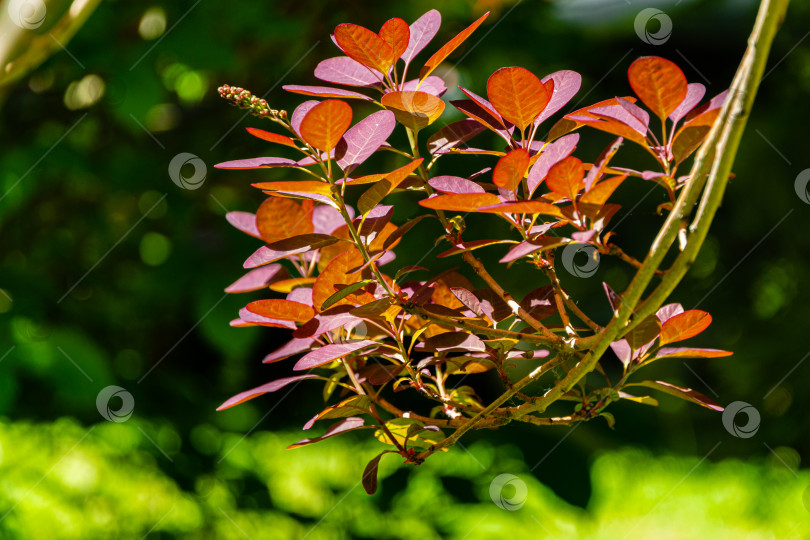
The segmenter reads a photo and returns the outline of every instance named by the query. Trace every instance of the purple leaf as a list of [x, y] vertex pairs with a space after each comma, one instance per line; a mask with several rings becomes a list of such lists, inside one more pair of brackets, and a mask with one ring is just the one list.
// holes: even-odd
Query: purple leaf
[[333, 98], [355, 98], [369, 101], [373, 101], [372, 98], [363, 94], [353, 91], [335, 88], [320, 86], [286, 85], [282, 88], [289, 92], [307, 95], [319, 96]]
[[654, 360], [665, 358], [711, 358], [729, 356], [733, 353], [729, 351], [721, 350], [717, 349], [701, 348], [675, 347], [665, 347], [657, 351]]
[[229, 223], [236, 228], [241, 231], [256, 238], [261, 239], [261, 237], [256, 224], [256, 215], [248, 212], [234, 211], [226, 214], [226, 218]]
[[527, 179], [530, 195], [531, 195], [547, 175], [552, 166], [561, 161], [573, 152], [579, 140], [579, 133], [574, 133], [562, 137], [548, 145], [532, 167], [530, 171]]
[[[297, 164], [300, 166], [308, 166], [317, 163], [317, 160], [312, 156], [307, 156], [298, 161]], [[329, 159], [334, 159], [336, 151], [336, 148], [331, 150], [328, 154], [324, 152], [321, 153], [320, 156], [321, 161], [326, 161]]]
[[295, 339], [295, 338], [266, 356], [263, 360], [263, 363], [272, 363], [282, 360], [299, 353], [310, 350], [315, 342], [314, 338]]
[[571, 236], [572, 239], [582, 243], [586, 243], [596, 234], [596, 230], [588, 230], [586, 231], [580, 231], [572, 233]]
[[319, 437], [301, 440], [287, 447], [287, 449], [291, 449], [315, 443], [346, 432], [364, 427], [364, 419], [360, 417], [351, 417], [341, 420], [329, 427], [324, 435]]
[[491, 320], [497, 322], [504, 320], [513, 314], [512, 308], [498, 296], [495, 292], [490, 289], [476, 289], [473, 292], [480, 302], [481, 308], [485, 315]]
[[305, 374], [276, 380], [233, 396], [215, 410], [220, 411], [267, 393], [276, 391], [292, 383], [306, 379], [315, 378], [320, 378], [313, 374]]
[[256, 268], [279, 260], [295, 254], [306, 252], [309, 251], [305, 248], [283, 252], [276, 251], [271, 249], [266, 246], [262, 246], [256, 251], [244, 262], [243, 267], [246, 269]]
[[344, 357], [354, 352], [367, 347], [377, 345], [377, 342], [372, 340], [362, 340], [352, 342], [326, 345], [309, 353], [300, 359], [296, 364], [293, 369], [297, 371], [314, 368]]
[[482, 340], [476, 336], [465, 332], [447, 332], [429, 338], [422, 342], [416, 345], [415, 350], [426, 352], [460, 352], [477, 351], [482, 352], [486, 350], [486, 347]]
[[622, 137], [618, 137], [602, 152], [597, 160], [589, 171], [585, 179], [585, 190], [586, 192], [590, 190], [593, 184], [602, 173], [609, 162], [618, 150], [624, 140]]
[[553, 288], [549, 285], [542, 286], [528, 293], [520, 302], [520, 306], [536, 319], [541, 320], [558, 312], [556, 306], [552, 301], [553, 295]]
[[[345, 224], [342, 216], [337, 210], [330, 206], [319, 206], [314, 207], [312, 220], [314, 229], [313, 233], [322, 234], [331, 234], [338, 228]], [[346, 207], [349, 214], [352, 219], [355, 214], [354, 209], [350, 207]]]
[[719, 108], [723, 106], [728, 96], [728, 90], [726, 90], [714, 97], [707, 103], [688, 113], [684, 119], [684, 123], [687, 123], [694, 118], [706, 112]]
[[363, 87], [370, 86], [381, 83], [383, 79], [382, 75], [379, 71], [368, 68], [355, 60], [346, 56], [342, 56], [324, 60], [319, 63], [314, 71], [315, 77], [324, 81], [339, 84]]
[[611, 119], [626, 125], [638, 133], [643, 137], [646, 137], [647, 131], [647, 127], [641, 120], [637, 118], [621, 105], [613, 105], [597, 107], [587, 111], [603, 119]]
[[292, 335], [296, 338], [314, 338], [353, 322], [358, 322], [358, 317], [348, 314], [354, 307], [347, 305], [340, 305], [328, 310], [325, 312], [317, 315], [308, 322], [297, 329]]
[[303, 119], [312, 108], [320, 103], [320, 101], [314, 100], [310, 100], [302, 103], [293, 111], [290, 120], [291, 125], [296, 134], [300, 135], [300, 125]]
[[504, 263], [508, 263], [532, 253], [542, 250], [548, 249], [569, 243], [568, 239], [557, 237], [540, 236], [528, 241], [521, 242], [512, 248], [499, 262]]
[[684, 312], [682, 305], [678, 303], [672, 303], [661, 307], [656, 313], [656, 315], [662, 324], [672, 317], [679, 314]]
[[273, 264], [252, 270], [224, 290], [228, 293], [238, 293], [249, 292], [261, 289], [270, 284], [284, 268], [278, 264]]
[[609, 304], [614, 314], [617, 313], [618, 307], [621, 301], [621, 298], [607, 283], [603, 282], [602, 284], [608, 299]]
[[378, 233], [382, 231], [386, 224], [390, 221], [393, 216], [394, 211], [394, 207], [390, 205], [380, 205], [375, 207], [366, 214], [365, 219], [358, 217], [353, 222], [357, 228], [359, 236], [366, 238], [366, 243], [371, 243]]
[[298, 166], [297, 162], [291, 159], [276, 157], [259, 157], [249, 159], [229, 161], [217, 164], [214, 168], [227, 169], [250, 169], [259, 168], [282, 167], [294, 167]]
[[485, 189], [476, 183], [460, 177], [450, 176], [437, 176], [429, 180], [429, 185], [439, 192], [446, 193], [456, 194], [479, 193], [485, 193]]
[[395, 115], [390, 111], [384, 110], [373, 113], [359, 122], [347, 131], [338, 146], [336, 154], [338, 166], [347, 174], [366, 160], [382, 145], [391, 134], [396, 124]]
[[674, 123], [678, 122], [696, 106], [704, 97], [706, 90], [702, 84], [698, 83], [690, 83], [687, 87], [687, 95], [681, 103], [669, 116], [670, 120]]
[[462, 287], [449, 287], [454, 296], [468, 308], [469, 308], [471, 312], [477, 316], [481, 316], [484, 314], [480, 302], [474, 293]]
[[294, 330], [297, 328], [295, 322], [286, 320], [274, 319], [253, 313], [244, 308], [239, 310], [239, 315], [242, 321], [254, 324], [286, 328]]
[[427, 144], [428, 149], [431, 154], [442, 154], [447, 152], [451, 149], [469, 140], [476, 135], [486, 130], [486, 127], [474, 119], [467, 118], [462, 120], [454, 122], [442, 128], [428, 139]]
[[662, 381], [640, 381], [642, 382], [628, 384], [625, 386], [641, 386], [655, 389], [700, 405], [715, 411], [721, 412], [725, 409], [706, 396], [692, 389], [681, 387]]
[[313, 307], [312, 293], [312, 289], [307, 287], [297, 287], [287, 294], [286, 299], [290, 301], [298, 302]]
[[437, 33], [441, 23], [441, 14], [435, 9], [427, 12], [410, 25], [410, 36], [408, 45], [401, 58], [407, 67], [414, 57], [426, 47]]
[[545, 108], [534, 122], [535, 127], [540, 124], [558, 111], [568, 103], [579, 90], [581, 85], [581, 76], [576, 72], [568, 70], [563, 70], [551, 74], [543, 78], [541, 82], [545, 83], [549, 80], [554, 80], [554, 87], [552, 96]]
[[616, 97], [618, 104], [644, 125], [645, 129], [649, 129], [649, 113], [637, 105], [622, 97]]
[[370, 461], [365, 467], [362, 478], [362, 484], [368, 495], [376, 494], [378, 482], [377, 478], [378, 474], [378, 467], [382, 456], [388, 453], [396, 453], [393, 451], [387, 450], [382, 452]]
[[626, 339], [622, 339], [611, 343], [610, 346], [613, 351], [625, 367], [629, 365], [633, 358], [633, 352], [631, 348]]
[[500, 119], [494, 116], [488, 111], [471, 99], [464, 100], [452, 100], [451, 104], [466, 115], [476, 120], [487, 128], [495, 132], [506, 141], [511, 141], [511, 136], [508, 130], [503, 127]]
[[402, 84], [401, 91], [421, 91], [435, 96], [440, 97], [446, 92], [447, 88], [444, 82], [440, 77], [431, 75], [429, 76], [420, 83], [420, 79], [413, 79]]

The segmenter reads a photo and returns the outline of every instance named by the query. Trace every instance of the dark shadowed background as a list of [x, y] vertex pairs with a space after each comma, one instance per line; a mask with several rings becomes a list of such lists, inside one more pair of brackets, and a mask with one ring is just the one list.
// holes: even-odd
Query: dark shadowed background
[[[318, 385], [303, 385], [218, 413], [213, 410], [232, 394], [288, 374], [290, 363], [261, 365], [261, 358], [286, 338], [282, 330], [228, 327], [240, 307], [262, 295], [224, 295], [223, 289], [242, 274], [242, 264], [258, 242], [228, 226], [226, 211], [255, 211], [262, 197], [248, 184], [280, 174], [213, 169], [219, 161], [265, 155], [272, 150], [243, 129], [270, 125], [222, 102], [215, 89], [225, 83], [250, 89], [278, 109], [291, 110], [305, 98], [282, 91], [283, 84], [318, 84], [311, 72], [319, 60], [339, 54], [328, 36], [337, 23], [352, 22], [377, 30], [391, 16], [411, 22], [430, 8], [442, 11], [443, 24], [430, 52], [489, 9], [490, 18], [446, 64], [448, 78], [483, 95], [487, 77], [500, 66], [520, 65], [541, 76], [563, 68], [581, 72], [584, 83], [571, 108], [630, 93], [625, 70], [637, 56], [661, 55], [674, 61], [712, 97], [727, 88], [743, 52], [757, 9], [754, 1], [445, 0], [398, 2], [337, 1], [161, 2], [88, 1], [25, 2], [5, 0], [0, 11], [0, 531], [9, 538], [197, 537], [204, 538], [483, 538], [506, 532], [553, 538], [685, 537], [706, 537], [799, 538], [810, 534], [809, 393], [801, 390], [809, 374], [810, 192], [799, 173], [810, 168], [805, 125], [810, 111], [810, 5], [796, 1], [776, 41], [734, 168], [734, 177], [703, 251], [671, 300], [711, 312], [715, 322], [694, 344], [733, 350], [731, 358], [661, 362], [648, 375], [695, 388], [725, 405], [740, 400], [754, 406], [762, 421], [754, 437], [735, 437], [724, 428], [720, 414], [664, 396], [658, 408], [617, 404], [615, 430], [599, 420], [569, 429], [516, 426], [470, 434], [460, 446], [417, 469], [385, 460], [380, 493], [369, 498], [358, 485], [362, 468], [381, 446], [362, 435], [289, 452], [284, 449], [323, 402]], [[654, 211], [665, 195], [638, 180], [620, 194], [625, 208], [616, 236], [625, 250], [641, 257], [659, 223]], [[585, 310], [604, 323], [609, 315], [601, 281], [624, 287], [630, 276], [625, 268], [605, 262], [593, 278], [565, 282]], [[196, 189], [181, 189], [168, 175], [169, 162], [181, 152], [198, 156], [208, 174]], [[518, 475], [507, 498], [518, 498], [526, 485], [525, 506], [513, 512], [500, 508], [489, 486], [500, 473]], [[427, 227], [404, 242], [394, 266], [413, 264], [438, 232]], [[519, 295], [536, 287], [534, 275], [519, 267], [496, 274]], [[576, 155], [593, 161], [611, 137], [587, 131]], [[417, 213], [415, 194], [394, 195], [396, 223]], [[630, 168], [650, 166], [643, 152], [626, 145], [617, 159]], [[106, 396], [115, 410], [131, 395], [134, 415], [106, 422]], [[492, 163], [448, 159], [441, 171], [455, 165], [472, 171]], [[662, 12], [641, 26], [638, 14], [648, 7]], [[482, 256], [500, 257], [503, 250], [492, 246]]]

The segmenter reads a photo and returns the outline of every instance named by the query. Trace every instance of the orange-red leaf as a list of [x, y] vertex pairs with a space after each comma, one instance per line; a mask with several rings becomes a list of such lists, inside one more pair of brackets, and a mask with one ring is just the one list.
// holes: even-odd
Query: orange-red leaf
[[[349, 272], [363, 265], [365, 260], [356, 248], [352, 248], [336, 256], [326, 267], [314, 282], [312, 295], [314, 308], [319, 311], [324, 302], [342, 288], [364, 279], [363, 272]], [[335, 302], [332, 306], [343, 305], [363, 305], [377, 300], [373, 295], [361, 289]], [[366, 273], [370, 272], [366, 268]]]
[[681, 69], [674, 63], [663, 58], [651, 56], [640, 58], [633, 62], [628, 70], [628, 76], [631, 87], [643, 103], [663, 121], [677, 108], [687, 95], [688, 87], [686, 78]]
[[341, 24], [336, 27], [334, 36], [341, 49], [351, 58], [366, 66], [378, 70], [385, 75], [395, 60], [394, 53], [390, 45], [377, 34], [370, 30], [361, 26], [352, 24]]
[[487, 95], [494, 108], [502, 117], [516, 126], [522, 131], [536, 119], [549, 102], [551, 95], [541, 81], [534, 74], [522, 67], [507, 67], [497, 70], [487, 81]]
[[660, 336], [659, 344], [663, 345], [684, 340], [699, 334], [711, 324], [712, 318], [709, 313], [699, 310], [689, 310], [674, 316], [666, 320], [663, 325]]
[[429, 58], [420, 72], [420, 79], [424, 80], [433, 70], [437, 67], [480, 26], [489, 14], [489, 12], [487, 12], [472, 24], [465, 29], [448, 42]]
[[302, 138], [313, 147], [324, 152], [330, 152], [335, 147], [351, 124], [352, 118], [352, 110], [349, 104], [340, 100], [327, 100], [320, 103], [309, 110], [301, 122], [299, 130]]
[[492, 206], [501, 202], [497, 196], [491, 193], [470, 193], [468, 194], [451, 194], [441, 195], [419, 201], [420, 206], [437, 210], [442, 210], [462, 212], [474, 211], [478, 208], [484, 206]]
[[398, 60], [407, 49], [410, 37], [410, 29], [408, 24], [403, 19], [397, 18], [393, 18], [384, 23], [379, 33], [379, 37], [391, 47], [394, 61]]
[[315, 316], [315, 312], [313, 308], [305, 304], [293, 301], [280, 299], [266, 299], [252, 302], [247, 305], [247, 310], [258, 315], [275, 319], [288, 320], [301, 323], [307, 322]]
[[357, 207], [361, 214], [365, 214], [371, 210], [384, 198], [388, 195], [422, 163], [423, 159], [420, 158], [386, 175], [360, 196], [358, 200]]
[[314, 230], [312, 222], [314, 203], [308, 200], [299, 203], [291, 199], [276, 197], [270, 197], [261, 204], [256, 215], [256, 224], [262, 239], [267, 243], [271, 243], [288, 238], [293, 236], [312, 233]]
[[297, 148], [296, 144], [294, 142], [290, 137], [278, 134], [255, 128], [248, 127], [246, 128], [249, 133], [257, 137], [266, 141]]
[[291, 192], [298, 193], [315, 193], [327, 196], [331, 194], [331, 188], [329, 184], [315, 180], [310, 181], [289, 181], [267, 182], [252, 184], [255, 188], [267, 191]]
[[571, 201], [575, 201], [577, 194], [582, 187], [584, 174], [584, 167], [581, 161], [575, 157], [569, 156], [556, 164], [550, 169], [546, 179], [546, 183], [550, 189], [554, 192], [569, 198]]
[[445, 108], [445, 104], [440, 98], [424, 92], [416, 91], [398, 91], [385, 94], [382, 98], [381, 102], [385, 107], [393, 112], [399, 123], [417, 131], [431, 124], [440, 117]]
[[607, 179], [594, 186], [581, 197], [580, 202], [584, 204], [588, 204], [603, 205], [609, 198], [615, 190], [626, 178], [627, 174], [622, 175]]
[[561, 219], [566, 219], [561, 210], [556, 206], [546, 202], [533, 200], [531, 201], [522, 201], [501, 203], [496, 205], [480, 207], [475, 211], [489, 213], [510, 213], [533, 214], [539, 214], [555, 216]]
[[498, 161], [493, 172], [493, 181], [495, 185], [506, 189], [512, 192], [516, 192], [521, 181], [524, 177], [529, 166], [530, 156], [526, 150], [522, 148], [518, 148], [511, 151]]

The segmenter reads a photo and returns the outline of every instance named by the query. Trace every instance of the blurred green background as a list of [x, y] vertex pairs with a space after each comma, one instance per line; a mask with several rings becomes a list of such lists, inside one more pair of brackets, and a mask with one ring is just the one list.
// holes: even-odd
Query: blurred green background
[[[759, 410], [762, 425], [752, 438], [735, 438], [722, 426], [721, 415], [663, 396], [659, 409], [618, 404], [614, 431], [599, 420], [572, 428], [510, 427], [471, 434], [462, 445], [416, 469], [384, 457], [380, 492], [369, 498], [358, 484], [363, 467], [381, 446], [360, 434], [293, 451], [283, 449], [303, 436], [298, 429], [323, 405], [320, 390], [314, 383], [217, 413], [214, 408], [237, 392], [285, 375], [290, 364], [261, 365], [261, 358], [285, 339], [285, 331], [227, 326], [240, 307], [257, 295], [223, 296], [223, 288], [242, 275], [241, 263], [259, 245], [224, 222], [225, 211], [254, 211], [262, 197], [248, 185], [259, 175], [212, 169], [220, 161], [264, 155], [271, 151], [243, 128], [270, 126], [221, 102], [215, 88], [224, 83], [250, 88], [276, 108], [291, 110], [304, 98], [282, 92], [282, 84], [317, 84], [311, 71], [320, 59], [338, 55], [328, 35], [342, 21], [376, 28], [395, 15], [411, 22], [432, 7], [441, 10], [444, 24], [430, 52], [489, 8], [495, 11], [471, 41], [450, 58], [448, 77], [483, 95], [487, 76], [502, 65], [522, 65], [541, 76], [560, 69], [575, 69], [584, 77], [579, 106], [630, 92], [624, 72], [635, 57], [652, 54], [670, 58], [713, 96], [729, 86], [753, 22], [757, 4], [743, 0], [669, 2], [490, 0], [188, 2], [135, 2], [51, 1], [24, 31], [11, 20], [22, 1], [0, 4], [0, 195], [0, 538], [488, 538], [505, 533], [554, 538], [799, 538], [810, 537], [809, 394], [801, 389], [808, 375], [810, 206], [798, 197], [793, 183], [808, 164], [805, 132], [810, 75], [809, 5], [795, 2], [778, 37], [735, 166], [735, 174], [702, 255], [671, 300], [712, 312], [715, 323], [694, 344], [735, 350], [734, 357], [656, 364], [647, 375], [693, 387], [725, 404], [743, 400]], [[665, 195], [655, 190], [618, 228], [618, 242], [639, 257], [658, 223], [654, 211]], [[627, 284], [627, 270], [605, 260], [594, 278], [565, 283], [601, 323], [609, 316], [600, 283]], [[167, 175], [170, 159], [182, 152], [194, 153], [207, 165], [207, 178], [198, 190], [182, 190]], [[134, 399], [134, 415], [124, 422], [105, 422], [95, 403], [100, 391], [112, 384], [126, 389]], [[672, 36], [661, 45], [646, 44], [634, 31], [634, 18], [647, 7], [659, 8], [672, 22]], [[489, 485], [500, 474], [516, 475], [501, 496], [517, 500], [526, 486], [525, 505], [511, 512], [494, 504]], [[610, 138], [586, 131], [578, 156], [593, 160]], [[396, 266], [418, 257], [428, 236], [405, 241]], [[533, 288], [517, 269], [499, 274], [518, 294]], [[626, 210], [650, 191], [640, 180], [621, 194]], [[399, 224], [416, 212], [413, 196], [395, 198]], [[616, 162], [648, 167], [641, 152], [625, 147]], [[494, 382], [480, 375], [484, 395]]]

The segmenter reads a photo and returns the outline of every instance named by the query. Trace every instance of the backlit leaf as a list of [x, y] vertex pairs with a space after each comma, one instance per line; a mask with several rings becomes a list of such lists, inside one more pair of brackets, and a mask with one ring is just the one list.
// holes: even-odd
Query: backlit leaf
[[270, 243], [301, 234], [309, 234], [313, 232], [312, 215], [314, 204], [310, 201], [304, 201], [300, 204], [290, 199], [275, 197], [270, 197], [261, 204], [257, 212], [257, 228], [265, 242]]
[[341, 24], [336, 27], [334, 35], [339, 46], [347, 55], [365, 66], [373, 68], [385, 75], [395, 60], [394, 53], [390, 45], [383, 40], [378, 34], [361, 26], [350, 24]]
[[297, 302], [280, 299], [265, 299], [252, 302], [246, 306], [249, 311], [258, 315], [276, 319], [287, 320], [302, 323], [309, 321], [315, 314], [314, 309], [307, 305]]
[[572, 153], [576, 147], [579, 140], [579, 134], [573, 133], [562, 137], [546, 146], [539, 157], [532, 166], [527, 179], [530, 195], [531, 196], [539, 185], [546, 177], [551, 167]]
[[489, 206], [498, 204], [502, 201], [495, 195], [490, 193], [472, 193], [468, 194], [450, 194], [433, 197], [419, 201], [419, 204], [424, 207], [439, 210], [443, 210], [463, 212], [470, 212], [482, 206]]
[[307, 180], [305, 181], [295, 181], [265, 182], [253, 184], [252, 187], [267, 191], [307, 193], [315, 193], [327, 196], [331, 194], [331, 188], [328, 183], [315, 180]]
[[374, 281], [370, 279], [368, 279], [347, 285], [332, 295], [323, 302], [320, 307], [321, 311], [326, 310], [347, 296], [355, 292]]
[[315, 339], [309, 338], [304, 338], [302, 339], [293, 339], [269, 354], [263, 359], [263, 363], [273, 363], [282, 360], [299, 353], [311, 350]]
[[312, 233], [308, 234], [298, 235], [283, 239], [272, 243], [267, 246], [269, 249], [277, 251], [290, 251], [304, 249], [308, 250], [318, 249], [332, 244], [341, 240], [330, 235]]
[[352, 116], [352, 109], [346, 102], [338, 100], [327, 100], [313, 107], [302, 120], [300, 130], [302, 138], [313, 147], [324, 152], [329, 152], [335, 147], [351, 124]]
[[667, 320], [662, 326], [660, 341], [660, 345], [681, 341], [699, 334], [711, 324], [712, 318], [710, 314], [704, 311], [698, 310], [689, 310], [672, 317]]
[[511, 151], [498, 161], [493, 172], [493, 183], [498, 186], [508, 190], [512, 192], [516, 192], [519, 185], [525, 175], [529, 165], [530, 156], [526, 150], [522, 148], [518, 148]]
[[[365, 261], [359, 251], [355, 248], [351, 248], [333, 258], [317, 278], [313, 286], [313, 304], [316, 310], [322, 311], [322, 306], [325, 301], [344, 287], [369, 278], [369, 275], [365, 276], [360, 272], [349, 272], [363, 265]], [[362, 305], [375, 300], [374, 296], [365, 292], [359, 292], [338, 300], [334, 305]]]
[[443, 46], [429, 58], [420, 72], [420, 78], [424, 79], [435, 69], [479, 27], [490, 13], [487, 12], [472, 24], [466, 28]]
[[357, 206], [360, 213], [364, 215], [376, 206], [416, 169], [420, 166], [424, 159], [419, 158], [406, 165], [395, 170], [385, 176], [385, 178], [375, 184], [360, 196]]
[[577, 193], [583, 187], [584, 167], [581, 161], [575, 157], [569, 156], [556, 164], [550, 169], [546, 179], [546, 184], [552, 191], [568, 198], [572, 201], [575, 201]]
[[589, 204], [602, 205], [607, 201], [615, 190], [627, 177], [626, 174], [604, 180], [588, 191], [579, 199], [582, 204]]
[[678, 66], [672, 62], [660, 57], [651, 56], [640, 58], [633, 62], [628, 70], [628, 79], [633, 90], [644, 104], [663, 121], [674, 112], [687, 96], [688, 88], [686, 77]]
[[678, 122], [692, 110], [701, 100], [704, 97], [706, 89], [701, 83], [689, 83], [687, 86], [687, 95], [681, 103], [669, 116], [670, 120], [674, 123]]
[[474, 211], [489, 213], [512, 213], [549, 215], [561, 218], [565, 217], [559, 208], [552, 204], [541, 201], [533, 200], [531, 201], [524, 201], [508, 202], [479, 207]]
[[445, 104], [440, 98], [424, 92], [414, 91], [399, 91], [386, 93], [382, 98], [381, 102], [385, 107], [393, 112], [398, 122], [413, 130], [418, 131], [431, 124], [440, 117], [445, 108]]
[[247, 234], [257, 238], [262, 238], [256, 226], [256, 215], [248, 212], [233, 211], [226, 214], [226, 220], [233, 226], [239, 230]]
[[410, 32], [409, 25], [403, 20], [399, 18], [392, 18], [384, 23], [379, 33], [379, 37], [391, 48], [393, 55], [394, 62], [401, 57], [406, 50], [408, 46], [410, 38]]
[[655, 315], [650, 315], [637, 325], [630, 331], [624, 337], [631, 348], [635, 350], [639, 350], [645, 345], [652, 341], [658, 336], [661, 331], [661, 323]]
[[317, 278], [311, 277], [298, 277], [296, 278], [291, 278], [274, 282], [269, 285], [270, 290], [283, 293], [289, 293], [295, 289], [301, 287], [308, 287], [312, 285]]
[[332, 344], [326, 345], [310, 352], [302, 357], [295, 365], [293, 369], [297, 371], [314, 368], [331, 362], [349, 355], [357, 351], [378, 345], [375, 340], [360, 340], [343, 343]]
[[296, 144], [290, 137], [255, 128], [248, 127], [246, 128], [249, 133], [265, 141], [276, 143], [295, 148], [297, 148]]
[[428, 183], [434, 189], [443, 193], [453, 193], [457, 194], [474, 193], [485, 193], [484, 188], [477, 183], [460, 177], [450, 176], [438, 176], [430, 179]]
[[487, 81], [487, 95], [495, 110], [506, 120], [510, 122], [522, 131], [537, 118], [551, 98], [542, 82], [534, 74], [522, 67], [507, 67], [497, 70]]
[[259, 157], [240, 160], [235, 160], [217, 164], [214, 168], [225, 169], [253, 169], [260, 168], [283, 167], [297, 167], [298, 165], [296, 161], [290, 159], [277, 157]]

